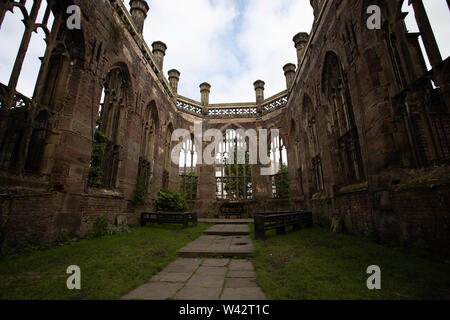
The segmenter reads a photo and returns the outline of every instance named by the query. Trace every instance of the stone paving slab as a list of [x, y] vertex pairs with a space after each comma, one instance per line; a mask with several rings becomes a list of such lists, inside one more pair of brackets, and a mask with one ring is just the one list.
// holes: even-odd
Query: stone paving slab
[[178, 255], [182, 257], [248, 257], [252, 255], [254, 247], [252, 242], [249, 236], [219, 236], [203, 235], [178, 251]]
[[203, 262], [202, 266], [211, 267], [223, 267], [227, 266], [230, 262], [230, 259], [205, 259]]
[[235, 271], [233, 270], [242, 271], [254, 271], [254, 269], [253, 265], [250, 261], [246, 260], [233, 260], [230, 262], [229, 269], [230, 270]]
[[265, 295], [256, 284], [256, 275], [251, 261], [246, 260], [226, 259], [201, 259], [179, 258], [159, 273], [151, 278], [149, 282], [137, 288], [121, 299], [152, 300], [165, 300], [169, 299], [186, 300], [217, 300], [221, 299], [230, 300], [258, 300], [265, 299]]
[[227, 276], [229, 278], [256, 278], [256, 272], [254, 271], [246, 271], [230, 270]]
[[257, 287], [253, 287], [251, 288], [225, 288], [221, 297], [221, 300], [266, 300], [266, 296], [265, 295], [261, 289]]
[[197, 220], [200, 222], [202, 222], [216, 224], [243, 224], [254, 223], [254, 219], [253, 218], [245, 219], [213, 219], [205, 218], [201, 218]]
[[184, 282], [177, 283], [157, 282], [152, 283], [148, 283], [143, 285], [132, 291], [121, 299], [130, 300], [167, 300], [173, 297], [177, 292], [179, 290], [184, 286]]
[[186, 286], [176, 295], [174, 299], [179, 300], [219, 300], [222, 289], [223, 288], [214, 288], [196, 287], [192, 287]]
[[160, 273], [154, 276], [150, 281], [151, 282], [183, 282], [183, 283], [189, 279], [191, 277], [192, 273], [185, 273], [165, 272], [160, 272]]
[[230, 236], [249, 235], [249, 229], [248, 225], [242, 224], [216, 224], [210, 228], [205, 231], [204, 234], [209, 235]]
[[226, 279], [225, 288], [247, 288], [258, 287], [257, 283], [255, 278], [228, 278]]
[[211, 276], [212, 275], [225, 277], [225, 276], [227, 272], [227, 268], [225, 267], [214, 267], [202, 266], [197, 270], [196, 274], [199, 275]]
[[214, 288], [222, 288], [224, 283], [224, 276], [218, 275], [202, 275], [196, 274], [187, 282], [186, 286], [190, 287], [193, 286], [197, 287]]

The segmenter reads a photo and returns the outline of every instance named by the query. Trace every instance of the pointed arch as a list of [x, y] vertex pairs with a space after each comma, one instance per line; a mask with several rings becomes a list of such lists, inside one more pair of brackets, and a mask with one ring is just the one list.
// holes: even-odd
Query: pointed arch
[[223, 141], [219, 145], [216, 151], [216, 162], [215, 166], [216, 186], [216, 196], [217, 200], [234, 201], [252, 200], [253, 196], [253, 187], [250, 157], [250, 137], [246, 135], [246, 129], [239, 124], [233, 123], [229, 123], [220, 129], [224, 137]]
[[120, 144], [120, 135], [125, 115], [127, 103], [128, 103], [131, 90], [130, 78], [129, 76], [128, 69], [125, 64], [118, 63], [109, 70], [104, 82], [104, 100], [101, 106], [100, 114], [99, 129], [107, 138], [116, 144]]
[[123, 130], [126, 114], [126, 107], [130, 95], [131, 89], [130, 79], [128, 69], [125, 64], [117, 63], [110, 69], [105, 78], [102, 96], [103, 101], [101, 102], [97, 119], [97, 126], [94, 137], [93, 150], [89, 172], [89, 187], [100, 188], [114, 189], [118, 187], [118, 172], [120, 165], [120, 153], [122, 141], [124, 137]]
[[198, 177], [197, 170], [197, 165], [199, 153], [197, 149], [199, 145], [192, 131], [183, 141], [179, 159], [180, 192], [185, 195], [186, 199], [191, 200], [195, 200], [197, 197]]
[[41, 111], [35, 119], [33, 123], [33, 128], [31, 136], [29, 143], [29, 148], [27, 154], [27, 159], [25, 167], [25, 171], [32, 173], [40, 173], [42, 165], [42, 161], [46, 144], [50, 129], [49, 128], [50, 114], [46, 111]]
[[323, 92], [328, 102], [330, 110], [332, 110], [333, 127], [333, 131], [336, 141], [339, 158], [339, 170], [343, 177], [343, 183], [348, 184], [356, 183], [365, 180], [365, 174], [363, 168], [358, 130], [356, 123], [350, 94], [347, 80], [339, 58], [335, 53], [330, 51], [326, 54], [323, 71], [322, 80], [323, 80], [322, 87]]
[[172, 140], [172, 134], [174, 130], [173, 124], [169, 123], [167, 127], [165, 139], [164, 150], [164, 166], [162, 182], [162, 188], [166, 190], [169, 186], [169, 178], [171, 173], [172, 163], [171, 155], [173, 143]]
[[321, 151], [319, 145], [319, 136], [317, 124], [317, 119], [315, 109], [312, 102], [311, 98], [305, 93], [303, 100], [303, 108], [305, 116], [304, 119], [304, 126], [306, 129], [308, 144], [308, 148], [310, 159], [310, 163], [313, 175], [314, 188], [314, 192], [320, 192], [324, 190], [324, 180], [322, 162], [322, 158]]

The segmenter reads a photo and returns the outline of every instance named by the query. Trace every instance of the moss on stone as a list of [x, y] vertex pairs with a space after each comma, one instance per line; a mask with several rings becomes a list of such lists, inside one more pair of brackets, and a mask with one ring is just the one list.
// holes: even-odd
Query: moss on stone
[[362, 182], [364, 183], [355, 184], [343, 187], [339, 189], [337, 193], [339, 194], [356, 193], [354, 192], [366, 191], [368, 188], [368, 182]]
[[443, 186], [450, 185], [450, 167], [446, 165], [436, 167], [411, 171], [406, 179], [401, 183], [396, 186], [395, 191], [402, 191], [418, 189], [427, 188], [433, 188]]
[[313, 201], [325, 201], [327, 199], [326, 196], [325, 192], [321, 191], [316, 193], [315, 193], [312, 198]]

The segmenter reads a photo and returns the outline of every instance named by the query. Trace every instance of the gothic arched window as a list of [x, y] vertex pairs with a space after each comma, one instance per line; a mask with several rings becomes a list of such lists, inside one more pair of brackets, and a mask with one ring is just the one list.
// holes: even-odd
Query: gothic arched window
[[308, 95], [305, 95], [303, 102], [307, 133], [309, 149], [309, 153], [311, 158], [311, 166], [314, 178], [314, 191], [317, 192], [324, 190], [324, 183], [323, 174], [321, 153], [319, 147], [318, 133], [317, 126], [316, 118], [313, 105], [311, 100]]
[[29, 146], [25, 170], [26, 171], [34, 173], [39, 173], [41, 168], [41, 162], [46, 144], [47, 139], [49, 131], [49, 120], [50, 116], [47, 112], [43, 111], [36, 118], [33, 124], [33, 129], [30, 141]]
[[219, 144], [216, 156], [216, 198], [222, 200], [251, 200], [253, 197], [251, 169], [248, 147], [249, 142], [243, 130], [231, 129], [227, 129], [225, 135], [225, 140]]
[[164, 166], [162, 182], [162, 188], [166, 190], [169, 186], [169, 180], [172, 164], [171, 154], [172, 150], [172, 134], [174, 130], [172, 124], [169, 124], [166, 135], [165, 143], [164, 162]]
[[339, 168], [345, 180], [344, 182], [348, 184], [364, 181], [365, 177], [360, 149], [358, 130], [356, 124], [350, 95], [347, 80], [338, 57], [333, 52], [328, 52], [326, 57], [323, 76], [323, 89], [326, 96], [333, 111], [333, 129], [337, 144], [337, 148], [339, 153]]
[[120, 133], [125, 114], [126, 97], [129, 86], [128, 82], [122, 67], [116, 66], [111, 69], [106, 78], [102, 95], [102, 102], [99, 109], [99, 114], [97, 122], [97, 128], [95, 133], [93, 150], [89, 174], [89, 185], [92, 187], [112, 189], [117, 188], [117, 178], [119, 166], [120, 141], [121, 137]]
[[272, 175], [271, 174], [272, 198], [283, 199], [288, 198], [290, 194], [289, 183], [288, 161], [287, 156], [287, 150], [283, 138], [279, 135], [271, 135], [270, 140], [270, 156]]
[[180, 191], [185, 195], [187, 199], [192, 200], [196, 199], [197, 195], [198, 176], [196, 168], [198, 157], [197, 147], [194, 141], [193, 134], [185, 138], [182, 144], [182, 148], [180, 152], [179, 170], [180, 178]]

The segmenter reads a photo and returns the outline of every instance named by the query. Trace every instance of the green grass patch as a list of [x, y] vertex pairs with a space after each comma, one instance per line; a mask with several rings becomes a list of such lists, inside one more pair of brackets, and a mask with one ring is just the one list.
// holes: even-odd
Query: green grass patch
[[[200, 223], [198, 227], [184, 229], [177, 225], [154, 225], [136, 228], [130, 233], [116, 235], [76, 242], [70, 245], [44, 250], [7, 256], [0, 260], [0, 300], [11, 299], [44, 299], [48, 300], [63, 299], [118, 299], [140, 285], [147, 282], [151, 277], [163, 269], [172, 261], [176, 259], [176, 251], [201, 235], [210, 225]], [[66, 284], [67, 279], [70, 275], [66, 274], [67, 267], [71, 265], [78, 265], [81, 269], [81, 290], [68, 290]]]
[[[254, 265], [257, 273], [257, 281], [270, 300], [334, 300], [338, 299], [349, 300], [359, 299], [364, 300], [380, 300], [384, 299], [397, 300], [420, 299], [450, 299], [450, 261], [427, 256], [422, 252], [409, 250], [377, 244], [368, 240], [345, 234], [335, 234], [320, 228], [310, 228], [295, 232], [289, 232], [285, 235], [276, 236], [274, 231], [270, 231], [266, 241], [255, 241]], [[378, 265], [381, 269], [381, 290], [368, 291], [366, 283], [369, 276], [366, 272], [367, 266]]]

